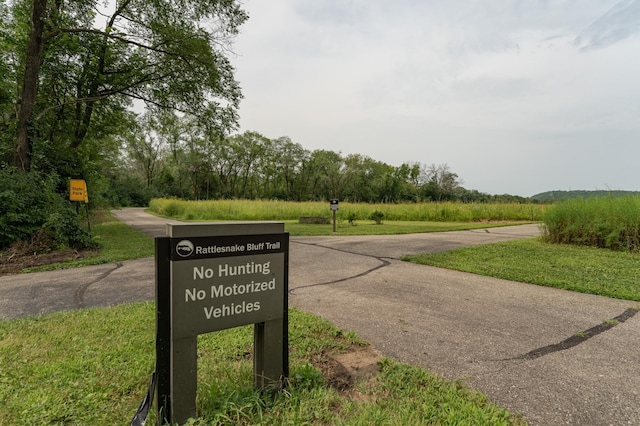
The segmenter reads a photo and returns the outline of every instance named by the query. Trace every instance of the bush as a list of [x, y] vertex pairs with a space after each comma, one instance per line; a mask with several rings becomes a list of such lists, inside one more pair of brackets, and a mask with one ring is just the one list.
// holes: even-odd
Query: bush
[[374, 221], [377, 225], [382, 224], [382, 221], [384, 217], [384, 213], [378, 210], [376, 210], [370, 214], [369, 219]]
[[141, 184], [140, 180], [127, 175], [111, 177], [109, 181], [109, 186], [105, 192], [105, 197], [108, 204], [114, 207], [147, 207], [151, 199], [159, 194], [153, 189]]
[[348, 223], [353, 226], [357, 225], [356, 224], [357, 217], [355, 213], [354, 214], [353, 212], [348, 215]]
[[55, 176], [45, 176], [37, 172], [20, 172], [13, 170], [1, 169], [0, 177], [0, 249], [3, 249], [18, 241], [31, 241], [37, 233], [46, 234], [56, 246], [64, 246], [78, 248], [89, 246], [90, 242], [88, 235], [81, 227], [77, 216], [70, 202], [65, 199], [55, 191], [56, 183]]

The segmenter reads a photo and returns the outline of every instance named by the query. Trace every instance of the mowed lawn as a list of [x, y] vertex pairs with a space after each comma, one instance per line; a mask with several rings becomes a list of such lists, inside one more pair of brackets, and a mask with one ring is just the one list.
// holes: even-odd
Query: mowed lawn
[[640, 253], [635, 253], [583, 246], [545, 243], [541, 238], [528, 239], [459, 249], [447, 252], [404, 257], [407, 261], [505, 279], [628, 300], [640, 301]]

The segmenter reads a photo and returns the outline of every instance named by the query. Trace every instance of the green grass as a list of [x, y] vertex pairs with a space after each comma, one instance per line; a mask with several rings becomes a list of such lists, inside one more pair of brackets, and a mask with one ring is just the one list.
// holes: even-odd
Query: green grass
[[629, 300], [640, 301], [640, 253], [619, 252], [591, 247], [545, 243], [539, 238], [535, 238], [459, 249], [447, 252], [404, 257], [403, 259], [422, 264], [468, 272], [510, 280]]
[[[388, 204], [375, 204], [340, 202], [337, 214], [338, 219], [346, 222], [351, 217], [358, 221], [366, 221], [375, 210], [383, 213], [383, 221], [415, 221], [448, 222], [507, 221], [524, 221], [535, 222], [540, 221], [548, 205], [507, 203], [497, 204], [443, 202]], [[270, 200], [224, 200], [188, 201], [173, 199], [152, 199], [149, 208], [154, 214], [179, 220], [200, 221], [218, 220], [297, 220], [302, 216], [313, 216], [332, 217], [328, 202], [290, 202]]]
[[453, 231], [460, 230], [478, 229], [523, 224], [520, 222], [481, 223], [477, 222], [429, 222], [407, 221], [384, 221], [379, 225], [372, 221], [357, 222], [355, 226], [345, 222], [337, 223], [336, 230], [334, 234], [332, 224], [301, 224], [297, 221], [284, 221], [285, 225], [285, 230], [293, 236], [347, 235], [386, 235]]
[[[351, 333], [345, 333], [320, 318], [292, 309], [290, 313], [290, 386], [275, 396], [262, 395], [252, 389], [252, 351], [253, 335], [251, 325], [198, 336], [198, 419], [190, 423], [199, 425], [344, 424], [354, 425], [385, 424], [524, 424], [523, 420], [488, 402], [484, 396], [457, 383], [446, 382], [421, 369], [386, 359], [381, 361], [377, 380], [359, 384], [359, 390], [365, 397], [354, 400], [326, 385], [322, 374], [309, 362], [327, 352], [342, 352], [352, 345], [367, 345]], [[154, 367], [155, 345], [154, 303], [138, 303], [107, 308], [89, 309], [0, 322], [0, 425], [33, 424], [103, 425], [128, 424], [145, 392], [150, 374]]]
[[120, 221], [107, 211], [97, 211], [92, 213], [91, 222], [92, 239], [100, 246], [99, 250], [90, 252], [83, 258], [66, 262], [25, 269], [23, 272], [30, 272], [59, 269], [117, 262], [152, 256], [154, 255], [154, 242], [152, 238]]

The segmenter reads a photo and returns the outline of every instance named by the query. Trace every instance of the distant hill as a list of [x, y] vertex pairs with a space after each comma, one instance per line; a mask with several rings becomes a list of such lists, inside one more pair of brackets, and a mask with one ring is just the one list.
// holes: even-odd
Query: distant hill
[[555, 191], [550, 191], [537, 194], [531, 197], [531, 199], [541, 202], [548, 202], [559, 201], [574, 198], [579, 198], [602, 197], [611, 196], [615, 197], [633, 195], [640, 195], [640, 192], [636, 191], [606, 190], [594, 190], [590, 191], [584, 190], [577, 190], [565, 191], [557, 190]]

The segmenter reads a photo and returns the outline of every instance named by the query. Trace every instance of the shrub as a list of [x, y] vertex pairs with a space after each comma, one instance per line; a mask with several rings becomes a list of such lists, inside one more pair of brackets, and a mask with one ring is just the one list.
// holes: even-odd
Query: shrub
[[355, 213], [354, 214], [353, 212], [348, 215], [348, 223], [353, 226], [357, 225], [356, 224], [356, 221], [357, 217]]
[[133, 177], [126, 175], [113, 177], [110, 179], [108, 188], [105, 189], [105, 197], [108, 204], [115, 207], [144, 207], [148, 206], [151, 199], [157, 195], [153, 188], [149, 188], [140, 184], [139, 180]]
[[45, 176], [37, 172], [26, 173], [7, 169], [1, 169], [0, 177], [0, 249], [3, 249], [18, 241], [31, 241], [37, 233], [46, 234], [54, 245], [80, 248], [90, 245], [88, 234], [81, 228], [78, 218], [70, 202], [65, 199], [55, 191], [57, 181], [55, 176]]
[[377, 225], [382, 224], [382, 221], [384, 217], [384, 213], [378, 210], [375, 210], [370, 214], [369, 219], [374, 221]]

